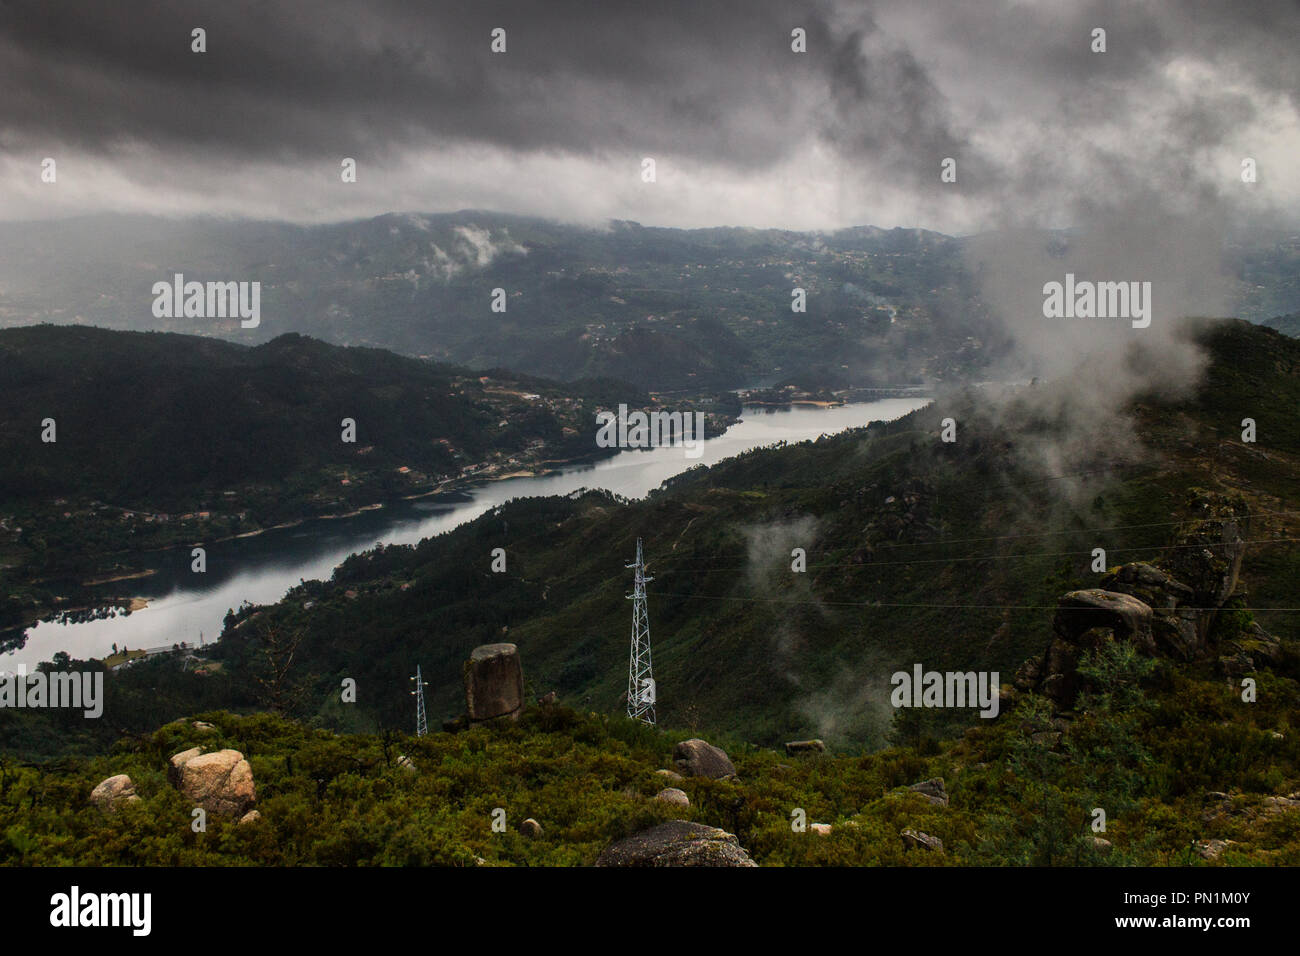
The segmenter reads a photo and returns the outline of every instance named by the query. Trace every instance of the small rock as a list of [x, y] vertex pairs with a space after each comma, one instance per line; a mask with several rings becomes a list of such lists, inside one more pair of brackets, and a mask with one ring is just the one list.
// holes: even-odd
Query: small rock
[[1112, 843], [1104, 838], [1093, 836], [1092, 839], [1092, 843], [1095, 849], [1102, 853], [1109, 853], [1112, 848]]
[[668, 780], [674, 782], [682, 781], [684, 777], [676, 772], [671, 770], [663, 769], [658, 769], [655, 774], [665, 777]]
[[261, 820], [262, 817], [259, 811], [254, 809], [243, 815], [238, 822], [239, 825], [256, 823]]
[[536, 699], [539, 706], [548, 706], [556, 704], [558, 701], [558, 694], [553, 690]]
[[639, 867], [644, 866], [689, 866], [756, 867], [734, 835], [720, 829], [686, 821], [669, 821], [611, 844], [597, 859], [595, 866]]
[[908, 787], [912, 791], [918, 793], [930, 802], [936, 805], [943, 806], [949, 806], [949, 797], [946, 792], [943, 778], [936, 777], [921, 782]]
[[403, 770], [413, 773], [418, 772], [413, 762], [409, 756], [400, 754], [395, 762], [395, 766]]
[[1217, 859], [1230, 845], [1236, 845], [1236, 841], [1215, 839], [1197, 841], [1194, 845], [1197, 852], [1202, 858], [1209, 860]]
[[1277, 796], [1271, 796], [1264, 798], [1263, 803], [1264, 813], [1270, 815], [1284, 812], [1300, 806], [1300, 802], [1294, 795], [1289, 797]]
[[832, 825], [823, 823], [813, 823], [809, 825], [809, 829], [820, 836], [829, 836], [832, 832], [833, 828]]
[[525, 837], [531, 839], [535, 839], [543, 836], [543, 828], [539, 822], [533, 818], [527, 818], [519, 824], [519, 832]]
[[940, 838], [910, 828], [902, 831], [901, 835], [905, 849], [920, 849], [943, 853], [944, 845]]
[[217, 728], [211, 723], [200, 721], [193, 721], [192, 724], [193, 728], [202, 732], [207, 733], [217, 732]]
[[819, 739], [812, 739], [808, 740], [794, 741], [785, 743], [785, 751], [787, 756], [794, 756], [802, 754], [815, 753], [825, 753], [826, 749], [824, 742]]
[[706, 777], [714, 779], [734, 779], [737, 771], [724, 750], [711, 745], [698, 737], [677, 744], [674, 750], [674, 762], [680, 772], [686, 776]]
[[690, 803], [687, 794], [682, 790], [675, 788], [666, 788], [657, 793], [654, 799], [677, 806], [685, 807], [689, 807]]
[[90, 802], [106, 814], [116, 812], [124, 803], [137, 802], [140, 798], [135, 792], [134, 784], [129, 775], [119, 774], [102, 780], [90, 793]]

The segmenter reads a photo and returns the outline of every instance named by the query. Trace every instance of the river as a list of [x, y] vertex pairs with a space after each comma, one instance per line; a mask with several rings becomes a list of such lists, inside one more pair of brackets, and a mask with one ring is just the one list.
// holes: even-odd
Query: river
[[896, 398], [831, 407], [744, 408], [742, 421], [704, 444], [701, 457], [688, 459], [681, 448], [624, 451], [599, 463], [569, 466], [548, 475], [484, 482], [451, 495], [401, 502], [348, 518], [324, 519], [207, 546], [207, 573], [191, 573], [189, 548], [149, 554], [143, 563], [157, 572], [148, 577], [107, 586], [113, 594], [126, 588], [149, 601], [148, 607], [130, 614], [76, 623], [42, 622], [30, 628], [24, 649], [0, 656], [0, 670], [13, 671], [21, 662], [29, 668], [63, 650], [80, 659], [105, 656], [117, 647], [148, 648], [217, 638], [226, 612], [246, 601], [258, 604], [274, 603], [301, 580], [328, 579], [334, 568], [351, 554], [383, 544], [410, 544], [450, 530], [513, 498], [567, 494], [581, 488], [606, 489], [630, 499], [643, 497], [667, 479], [697, 464], [710, 465], [753, 448], [784, 440], [793, 443], [882, 420], [892, 420], [926, 404], [928, 399]]

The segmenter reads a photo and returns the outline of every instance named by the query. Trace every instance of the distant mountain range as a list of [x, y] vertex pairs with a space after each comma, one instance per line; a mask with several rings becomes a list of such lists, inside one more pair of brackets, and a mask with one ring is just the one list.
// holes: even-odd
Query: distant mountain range
[[[53, 222], [0, 224], [0, 325], [26, 325], [42, 321], [196, 333], [254, 345], [287, 332], [302, 332], [335, 344], [373, 346], [478, 368], [502, 367], [562, 380], [609, 376], [657, 390], [753, 386], [786, 383], [827, 386], [953, 379], [976, 373], [1006, 347], [963, 261], [964, 240], [918, 229], [859, 227], [820, 234], [746, 228], [670, 229], [616, 221], [601, 230], [479, 210], [435, 215], [402, 214], [328, 225], [107, 216]], [[1224, 249], [1227, 268], [1235, 275], [1233, 312], [1255, 322], [1300, 309], [1300, 245], [1293, 236], [1262, 234]], [[262, 324], [243, 329], [236, 318], [154, 318], [152, 286], [179, 273], [194, 281], [259, 281]], [[791, 312], [794, 288], [806, 290], [806, 312]], [[492, 311], [495, 290], [501, 288], [505, 311]], [[1061, 234], [1044, 234], [1044, 242], [1061, 242]]]

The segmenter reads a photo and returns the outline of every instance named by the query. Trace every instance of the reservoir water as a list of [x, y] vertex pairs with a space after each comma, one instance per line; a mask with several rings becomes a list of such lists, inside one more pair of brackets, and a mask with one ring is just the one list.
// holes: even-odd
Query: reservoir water
[[145, 565], [156, 570], [152, 576], [113, 585], [114, 593], [128, 593], [148, 599], [149, 606], [130, 614], [74, 623], [42, 622], [29, 629], [24, 649], [0, 656], [0, 670], [13, 671], [20, 662], [29, 668], [63, 650], [80, 659], [106, 656], [113, 647], [149, 648], [218, 638], [226, 612], [246, 601], [259, 604], [274, 603], [301, 580], [328, 579], [336, 566], [353, 553], [367, 550], [378, 544], [409, 544], [446, 532], [513, 498], [568, 494], [582, 488], [609, 490], [629, 499], [643, 497], [667, 479], [699, 464], [710, 465], [748, 450], [784, 440], [793, 443], [884, 420], [893, 420], [928, 403], [926, 398], [895, 398], [832, 407], [744, 408], [742, 421], [704, 444], [702, 456], [688, 459], [681, 447], [623, 451], [598, 463], [569, 466], [545, 476], [510, 478], [469, 487], [456, 494], [401, 502], [347, 518], [320, 520], [208, 546], [206, 574], [191, 573], [188, 547], [146, 556]]

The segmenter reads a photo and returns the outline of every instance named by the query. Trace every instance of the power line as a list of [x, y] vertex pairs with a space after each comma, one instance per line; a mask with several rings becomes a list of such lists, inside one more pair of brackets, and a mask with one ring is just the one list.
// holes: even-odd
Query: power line
[[[1063, 551], [1059, 552], [1031, 552], [1024, 554], [1009, 554], [962, 556], [894, 561], [882, 561], [866, 560], [860, 563], [836, 564], [818, 564], [809, 566], [808, 571], [841, 568], [864, 568], [902, 565], [991, 561], [1011, 559], [1027, 560], [1033, 558], [1093, 555], [1091, 551]], [[683, 573], [700, 574], [754, 570], [763, 570], [762, 566], [745, 565], [737, 567], [717, 568], [674, 568], [662, 570], [661, 574]], [[1106, 548], [1106, 554], [1136, 551], [1164, 550], [1208, 547], [1201, 544], [1185, 544], [1181, 545], [1159, 545]], [[1253, 539], [1208, 545], [1214, 547], [1295, 542], [1300, 538]], [[783, 570], [785, 565], [769, 567], [768, 570]]]
[[[1186, 518], [1176, 520], [1118, 525], [1105, 528], [1067, 529], [1042, 532], [1031, 532], [1009, 535], [943, 539], [925, 542], [885, 543], [873, 545], [874, 549], [892, 549], [938, 547], [954, 544], [1004, 541], [1063, 535], [1109, 535], [1119, 531], [1192, 524], [1198, 521], [1217, 520], [1233, 520], [1229, 518]], [[1266, 515], [1300, 515], [1300, 509], [1278, 509], [1251, 512], [1245, 515], [1233, 516], [1242, 520]], [[832, 546], [805, 552], [809, 554], [827, 554], [861, 544], [861, 541], [848, 544]], [[1284, 539], [1259, 539], [1263, 541]]]
[[[852, 602], [819, 600], [805, 601], [747, 597], [687, 594], [668, 592], [656, 592], [663, 597], [674, 597], [686, 599], [724, 600], [756, 603], [770, 603], [794, 605], [927, 609], [1031, 610], [1059, 610], [1059, 604], [1043, 605], [981, 604], [933, 604], [868, 601], [864, 602]], [[1250, 607], [1250, 612], [1300, 612], [1300, 607]], [[1179, 610], [1210, 612], [1224, 609], [1219, 607], [1195, 607], [1179, 605]], [[1076, 607], [1070, 610], [1115, 613], [1104, 608]]]

